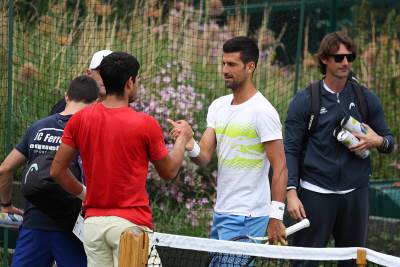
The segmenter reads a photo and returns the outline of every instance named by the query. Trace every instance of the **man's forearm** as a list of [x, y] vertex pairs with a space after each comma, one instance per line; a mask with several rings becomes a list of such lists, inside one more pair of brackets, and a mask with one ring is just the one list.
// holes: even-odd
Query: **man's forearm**
[[81, 194], [84, 187], [83, 184], [78, 181], [73, 175], [70, 171], [69, 169], [66, 170], [61, 172], [55, 176], [53, 176], [53, 178], [63, 189], [72, 194], [76, 196], [80, 195]]
[[287, 167], [288, 177], [288, 183], [287, 187], [294, 188], [298, 188], [299, 186], [299, 163], [301, 160], [301, 159], [298, 155], [294, 155], [294, 153], [285, 153]]
[[271, 185], [272, 190], [271, 195], [272, 200], [269, 214], [270, 218], [272, 218], [277, 219], [282, 221], [284, 213], [285, 207], [286, 188], [287, 184], [287, 171], [286, 167], [282, 167], [277, 170], [275, 168], [274, 173], [272, 179], [272, 187]]
[[78, 180], [71, 172], [69, 169], [69, 165], [76, 155], [77, 149], [63, 143], [62, 142], [53, 160], [50, 170], [50, 174], [53, 179], [58, 183], [67, 191], [76, 196], [78, 196], [82, 192], [83, 186]]
[[6, 204], [11, 202], [12, 194], [12, 174], [6, 172], [2, 172], [1, 174], [0, 172], [0, 204]]
[[190, 158], [192, 161], [193, 162], [197, 165], [203, 167], [207, 166], [210, 161], [209, 158], [205, 156], [206, 155], [200, 153], [198, 157], [192, 158], [192, 157]]
[[172, 150], [169, 153], [171, 160], [169, 168], [170, 168], [169, 173], [169, 175], [171, 179], [175, 177], [176, 177], [184, 159], [185, 148], [186, 142], [184, 138], [182, 137], [178, 137], [174, 145]]
[[[190, 152], [188, 152], [188, 155], [194, 163], [200, 166], [204, 167], [208, 165], [216, 148], [217, 141], [216, 140], [216, 134], [214, 129], [212, 128], [207, 128], [203, 134], [203, 135], [200, 141], [197, 145], [199, 150], [198, 153], [194, 153], [194, 155]], [[193, 142], [195, 142], [196, 144], [196, 142], [193, 138]]]
[[10, 203], [12, 195], [12, 185], [13, 177], [15, 170], [26, 162], [26, 157], [20, 152], [16, 149], [13, 149], [3, 161], [0, 166], [0, 201], [2, 204], [6, 204]]
[[286, 167], [281, 167], [280, 169], [276, 170], [273, 171], [272, 183], [271, 187], [272, 189], [271, 196], [273, 201], [278, 201], [283, 203], [285, 202], [286, 194], [286, 190], [288, 179], [288, 173]]
[[200, 144], [198, 144], [196, 143], [198, 147], [198, 155], [195, 157], [190, 155], [190, 153], [188, 153], [189, 156], [192, 161], [193, 162], [197, 165], [204, 167], [208, 165], [208, 164], [211, 160], [212, 155], [208, 153], [206, 149], [202, 149], [200, 148], [205, 146], [200, 142]]

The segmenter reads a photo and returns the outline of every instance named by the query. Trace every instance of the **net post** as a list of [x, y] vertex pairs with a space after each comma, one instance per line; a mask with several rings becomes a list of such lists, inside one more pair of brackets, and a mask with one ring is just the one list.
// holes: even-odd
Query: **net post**
[[363, 267], [367, 266], [366, 251], [366, 249], [362, 248], [358, 248], [357, 251], [356, 265], [359, 267]]
[[142, 230], [136, 229], [139, 231], [134, 231], [131, 229], [126, 229], [121, 235], [119, 247], [119, 254], [118, 267], [143, 267], [147, 265], [149, 248], [149, 240], [148, 233]]

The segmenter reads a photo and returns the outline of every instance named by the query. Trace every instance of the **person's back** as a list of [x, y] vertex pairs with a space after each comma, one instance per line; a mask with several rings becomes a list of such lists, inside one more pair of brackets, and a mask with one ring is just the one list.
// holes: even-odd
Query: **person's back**
[[[51, 167], [51, 173], [55, 180], [69, 192], [84, 199], [84, 210], [85, 214], [84, 229], [84, 244], [88, 259], [88, 266], [118, 266], [119, 240], [122, 232], [128, 228], [139, 230], [152, 228], [151, 209], [145, 188], [148, 166], [150, 160], [163, 179], [171, 179], [176, 176], [184, 158], [185, 145], [192, 135], [192, 131], [187, 123], [183, 126], [182, 133], [169, 154], [164, 143], [162, 130], [158, 123], [151, 117], [142, 113], [137, 113], [127, 105], [135, 99], [138, 89], [138, 77], [139, 63], [132, 55], [122, 52], [114, 52], [103, 59], [100, 65], [99, 70], [106, 88], [106, 97], [103, 102], [95, 105], [78, 113], [68, 122], [62, 138], [62, 142]], [[71, 158], [79, 150], [82, 157], [83, 166], [87, 184], [87, 188], [77, 181], [67, 170]]]
[[77, 135], [75, 144], [80, 150], [87, 179], [87, 187], [94, 188], [87, 193], [85, 201], [85, 216], [104, 216], [110, 214], [121, 217], [152, 229], [151, 216], [151, 211], [145, 185], [149, 163], [149, 159], [153, 161], [165, 157], [168, 152], [165, 147], [160, 127], [156, 121], [149, 115], [134, 111], [131, 107], [108, 108], [99, 102], [76, 114], [74, 119], [79, 120], [79, 128], [73, 133]]
[[[71, 117], [71, 114], [63, 115], [57, 113], [33, 123], [27, 131], [22, 141], [16, 147], [17, 150], [27, 157], [27, 165], [29, 165], [39, 156], [56, 151], [60, 143], [62, 134], [66, 124]], [[58, 230], [60, 231], [69, 230], [69, 224], [65, 225], [64, 223], [70, 219], [66, 217], [56, 220], [28, 201], [27, 200], [23, 217], [23, 227], [35, 229], [52, 230]]]
[[[76, 218], [65, 217], [56, 219], [40, 208], [27, 201], [26, 210], [24, 213], [23, 225], [20, 229], [16, 247], [13, 259], [13, 266], [51, 266], [55, 259], [58, 266], [86, 266], [86, 257], [81, 243], [72, 233], [71, 221], [73, 222]], [[66, 95], [67, 106], [63, 112], [45, 118], [33, 123], [26, 133], [23, 139], [3, 162], [2, 167], [8, 168], [5, 173], [14, 171], [25, 162], [29, 164], [41, 155], [57, 151], [60, 143], [64, 127], [73, 114], [97, 99], [99, 89], [95, 81], [89, 77], [85, 76], [80, 76], [73, 80], [69, 89]], [[4, 171], [0, 171], [0, 180], [9, 178], [2, 175]], [[2, 187], [2, 200], [5, 195]]]

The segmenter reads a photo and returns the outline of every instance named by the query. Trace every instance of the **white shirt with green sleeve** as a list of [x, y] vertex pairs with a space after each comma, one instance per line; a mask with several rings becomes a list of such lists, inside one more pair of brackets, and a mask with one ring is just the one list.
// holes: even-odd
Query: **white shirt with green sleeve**
[[278, 113], [269, 101], [259, 92], [258, 92], [244, 103], [237, 105], [232, 105], [233, 95], [226, 95], [215, 100], [209, 107], [207, 117], [207, 127], [215, 129], [217, 144], [216, 150], [218, 158], [217, 193], [217, 198], [215, 208], [215, 212], [237, 215], [250, 216], [256, 217], [269, 215], [271, 196], [268, 175], [270, 165], [264, 149], [263, 142], [274, 140], [282, 139], [282, 128]]

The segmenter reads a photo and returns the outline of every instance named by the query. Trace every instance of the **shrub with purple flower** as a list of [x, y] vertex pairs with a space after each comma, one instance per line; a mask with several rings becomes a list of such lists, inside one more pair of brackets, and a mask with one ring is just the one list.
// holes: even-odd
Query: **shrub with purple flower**
[[[170, 128], [166, 118], [174, 120], [184, 119], [191, 125], [196, 139], [201, 137], [200, 129], [203, 128], [197, 123], [205, 123], [206, 114], [206, 110], [203, 110], [203, 103], [205, 100], [205, 95], [197, 92], [192, 85], [195, 80], [195, 76], [192, 71], [190, 64], [184, 61], [175, 61], [168, 63], [159, 68], [158, 73], [148, 80], [149, 82], [141, 85], [139, 91], [139, 99], [132, 105], [136, 110], [144, 112], [154, 116], [161, 126], [163, 130], [165, 143], [170, 150], [172, 147], [173, 141], [169, 134]], [[201, 211], [211, 208], [215, 190], [213, 172], [207, 169], [201, 169], [187, 158], [184, 161], [183, 166], [177, 178], [171, 182], [163, 181], [156, 172], [151, 164], [148, 177], [148, 190], [151, 200], [155, 201], [159, 207], [162, 207], [166, 201], [173, 201], [179, 206], [183, 206], [187, 208], [188, 212], [188, 219], [190, 224], [194, 226], [198, 224]]]

